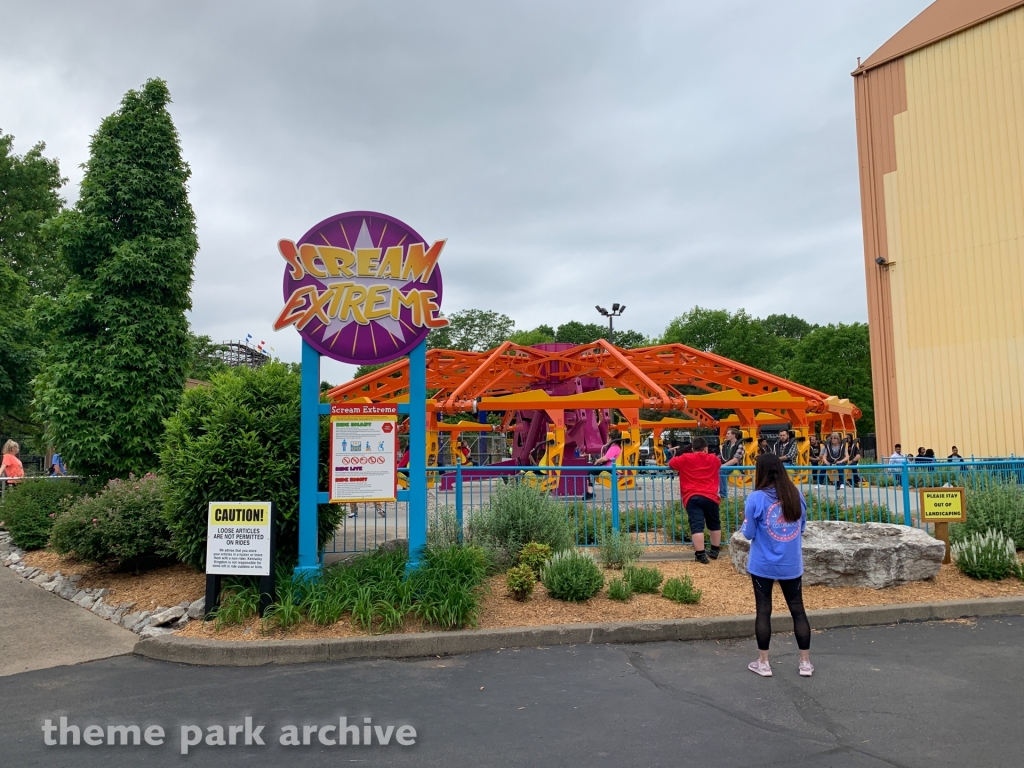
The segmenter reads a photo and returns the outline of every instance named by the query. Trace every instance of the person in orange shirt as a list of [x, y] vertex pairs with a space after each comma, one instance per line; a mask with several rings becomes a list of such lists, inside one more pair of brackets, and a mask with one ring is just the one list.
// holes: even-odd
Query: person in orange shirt
[[[708, 443], [703, 437], [695, 437], [692, 442], [693, 453], [680, 454], [669, 461], [669, 467], [678, 472], [683, 503], [686, 510], [695, 551], [695, 561], [709, 565], [709, 559], [717, 559], [720, 552], [721, 537], [719, 479], [721, 463], [718, 456], [708, 453]], [[711, 543], [710, 551], [705, 551], [704, 532], [706, 526], [710, 533]]]
[[8, 477], [12, 482], [24, 477], [24, 471], [22, 463], [18, 457], [20, 450], [19, 444], [13, 440], [8, 440], [4, 445], [2, 451], [3, 455], [2, 462], [0, 462], [0, 476]]

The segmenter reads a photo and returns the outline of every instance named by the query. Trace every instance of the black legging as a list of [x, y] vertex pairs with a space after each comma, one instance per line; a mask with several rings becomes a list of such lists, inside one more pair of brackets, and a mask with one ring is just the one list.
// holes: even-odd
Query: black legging
[[[772, 594], [775, 579], [752, 576], [756, 607], [755, 634], [759, 651], [769, 651], [771, 634]], [[779, 580], [786, 603], [793, 618], [795, 635], [799, 650], [809, 650], [810, 642], [810, 625], [802, 602], [802, 576], [794, 579]]]

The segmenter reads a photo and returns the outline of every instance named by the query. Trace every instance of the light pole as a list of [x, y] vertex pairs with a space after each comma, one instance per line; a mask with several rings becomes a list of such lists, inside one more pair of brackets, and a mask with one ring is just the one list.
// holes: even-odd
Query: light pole
[[617, 317], [622, 315], [626, 308], [625, 305], [614, 303], [611, 311], [607, 310], [599, 305], [595, 307], [600, 314], [608, 318], [609, 328], [609, 343], [614, 344], [614, 337], [613, 318]]

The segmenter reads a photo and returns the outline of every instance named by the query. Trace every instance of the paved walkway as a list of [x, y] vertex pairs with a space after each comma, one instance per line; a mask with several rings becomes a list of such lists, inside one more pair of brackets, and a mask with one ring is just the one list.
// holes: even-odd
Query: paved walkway
[[[893, 768], [1020, 766], [1024, 739], [1020, 714], [1024, 709], [1024, 667], [1020, 665], [1024, 618], [1006, 618], [825, 631], [812, 636], [812, 656], [818, 668], [813, 679], [798, 678], [792, 637], [773, 637], [774, 678], [759, 678], [745, 669], [755, 654], [753, 641], [681, 642], [628, 646], [571, 646], [487, 652], [457, 657], [240, 668], [195, 667], [124, 657], [0, 678], [0, 750], [5, 765], [96, 768], [143, 763], [147, 766], [334, 766], [356, 762], [369, 766], [621, 767]], [[418, 730], [416, 746], [323, 746], [314, 733], [307, 746], [281, 746], [282, 726], [336, 726], [342, 716], [359, 725], [366, 716], [379, 726], [410, 724]], [[73, 724], [161, 726], [168, 734], [164, 746], [44, 746], [42, 724], [64, 715]], [[242, 725], [246, 716], [264, 727], [265, 746], [195, 746], [184, 759], [179, 752], [182, 726]]]
[[62, 665], [74, 664], [131, 653], [138, 638], [132, 633], [92, 614], [88, 611], [56, 596], [18, 576], [6, 568], [0, 568], [0, 676]]

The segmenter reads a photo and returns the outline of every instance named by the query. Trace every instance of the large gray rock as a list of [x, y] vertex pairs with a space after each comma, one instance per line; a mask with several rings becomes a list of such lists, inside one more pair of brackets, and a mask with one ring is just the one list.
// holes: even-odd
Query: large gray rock
[[198, 619], [204, 617], [205, 613], [205, 596], [194, 601], [188, 606], [186, 614], [191, 619]]
[[180, 606], [175, 606], [153, 614], [150, 621], [150, 626], [158, 627], [168, 624], [181, 618], [185, 613], [185, 609]]
[[[946, 546], [921, 529], [882, 523], [852, 523], [832, 521], [807, 522], [803, 540], [804, 585], [855, 586], [879, 589], [935, 577], [939, 573]], [[737, 571], [745, 575], [750, 542], [738, 531], [731, 536], [729, 543], [730, 558]]]

